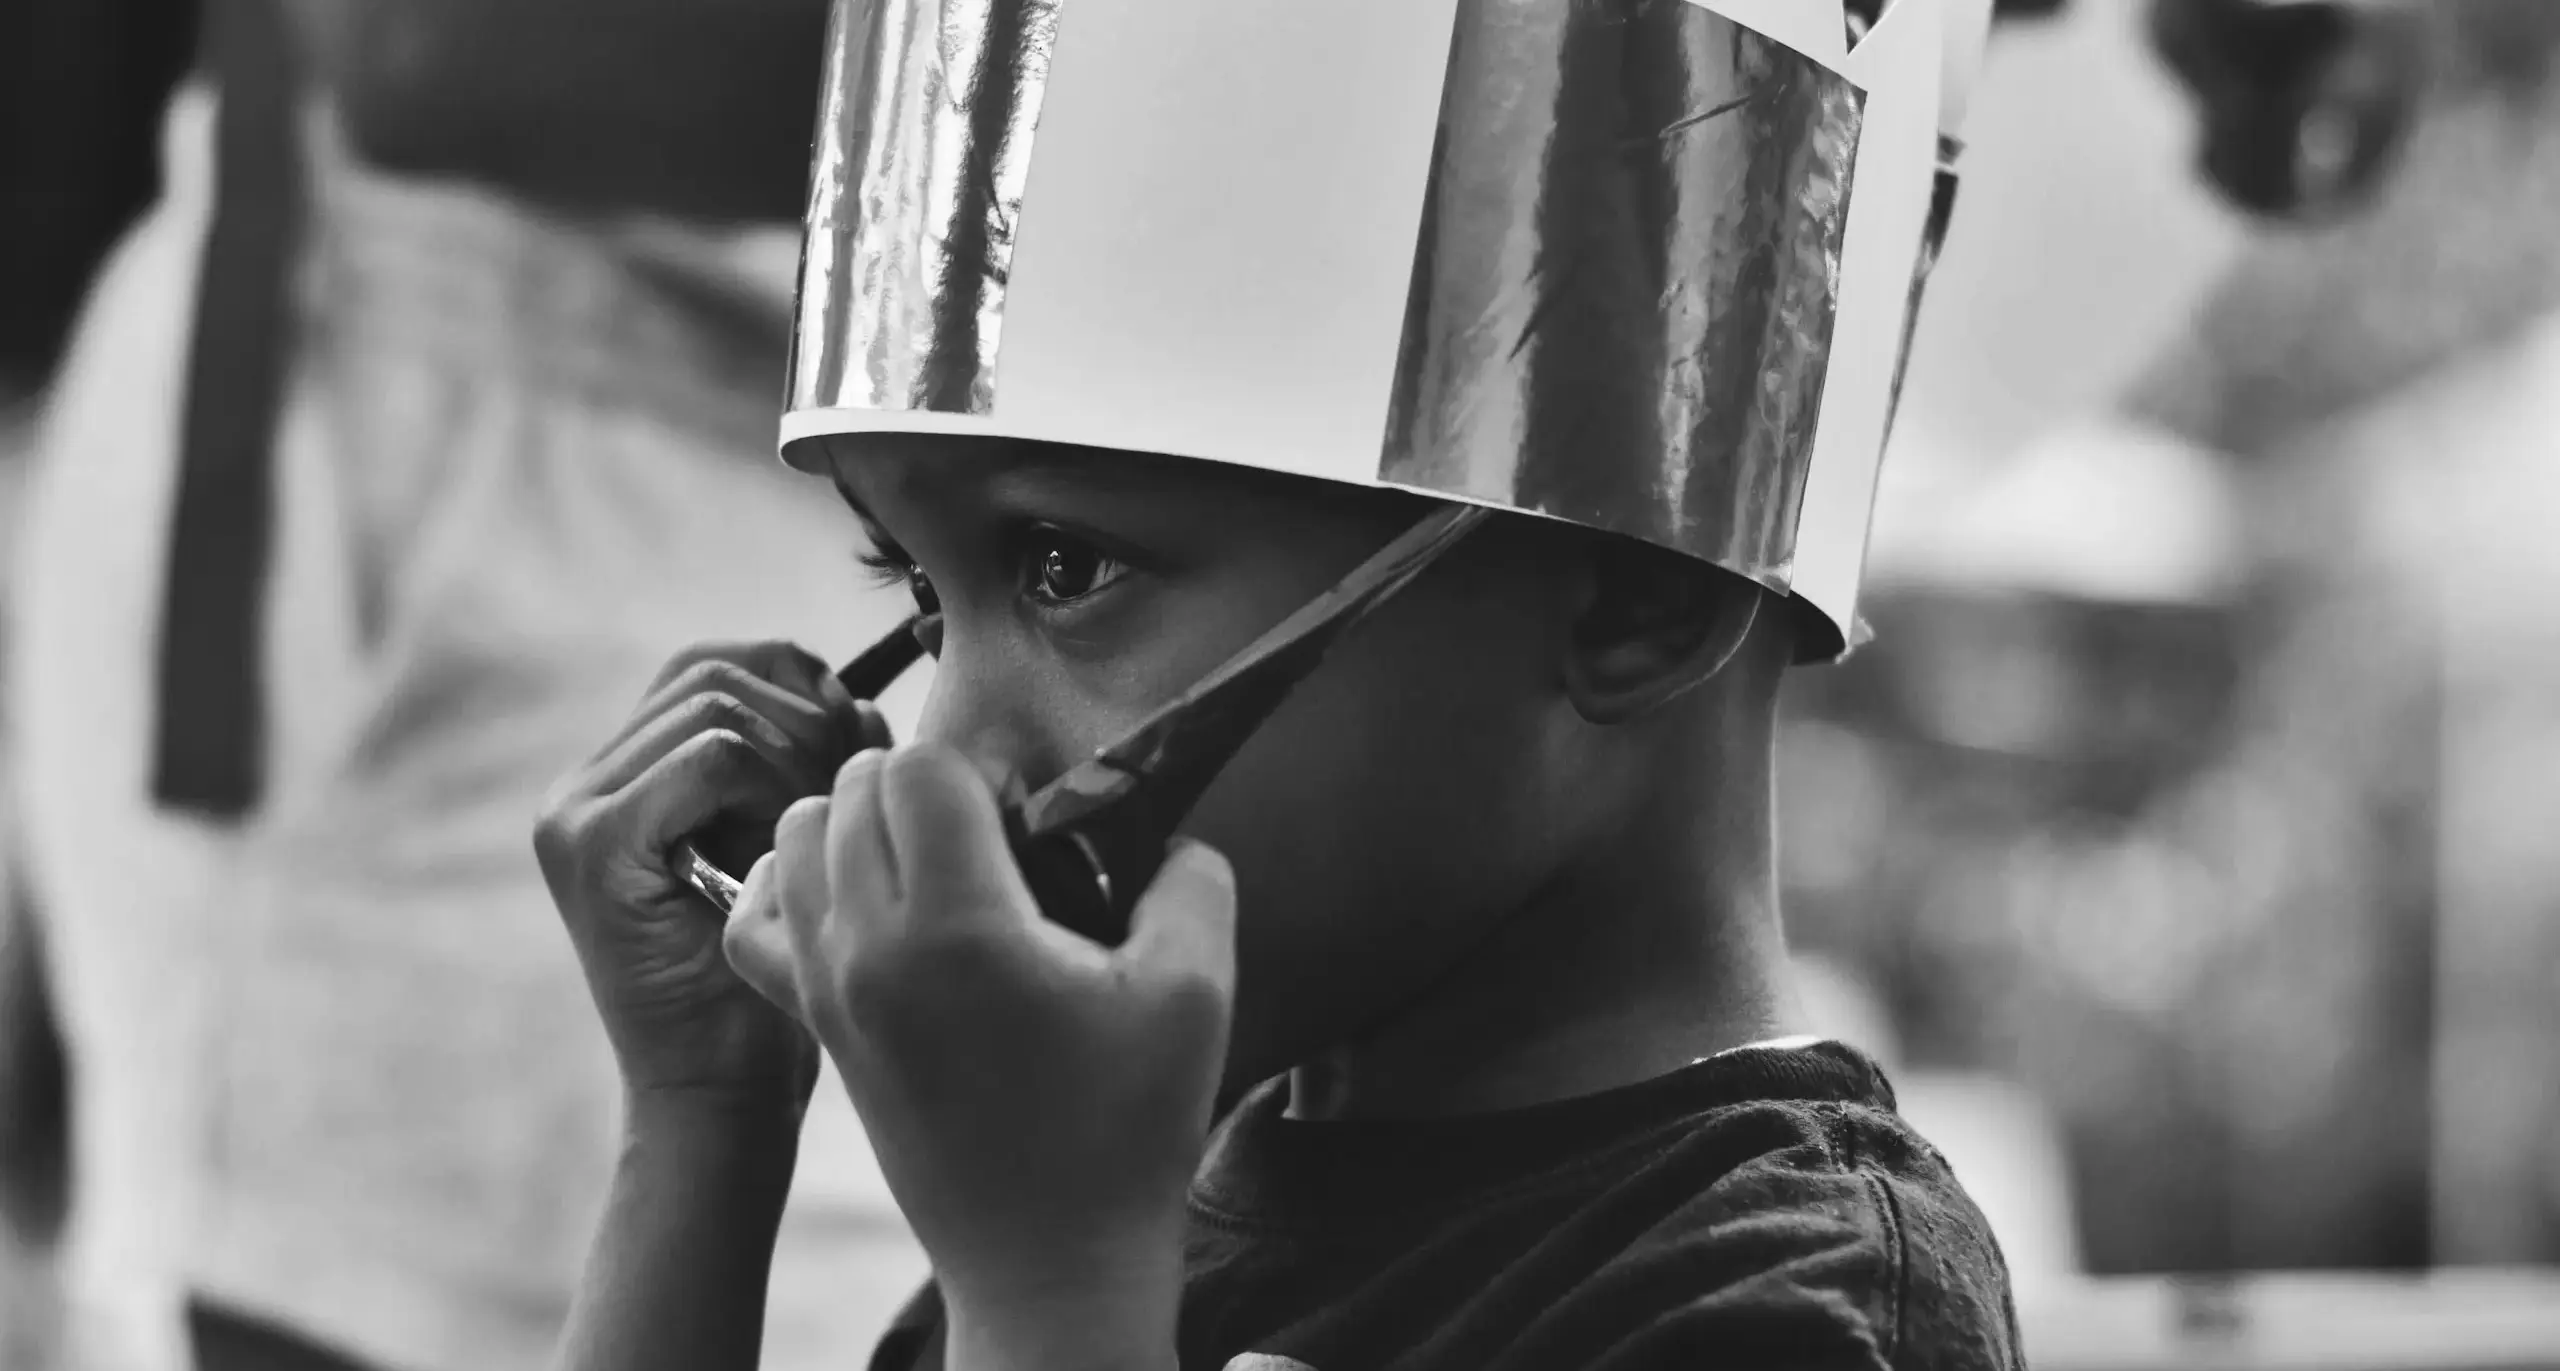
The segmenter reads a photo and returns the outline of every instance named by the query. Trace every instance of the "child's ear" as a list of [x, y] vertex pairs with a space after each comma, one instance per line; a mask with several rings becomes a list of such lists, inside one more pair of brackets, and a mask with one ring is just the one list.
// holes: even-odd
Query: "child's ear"
[[1768, 592], [1741, 577], [1645, 545], [1595, 539], [1588, 546], [1566, 668], [1566, 687], [1579, 713], [1592, 723], [1618, 724], [1645, 716], [1726, 670], [1750, 639]]

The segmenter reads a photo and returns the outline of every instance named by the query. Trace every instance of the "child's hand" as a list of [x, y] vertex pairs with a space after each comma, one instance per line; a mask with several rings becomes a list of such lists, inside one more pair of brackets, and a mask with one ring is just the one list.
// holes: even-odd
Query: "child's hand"
[[771, 824], [794, 800], [824, 792], [836, 765], [861, 747], [886, 744], [887, 732], [875, 708], [857, 704], [817, 658], [786, 643], [698, 646], [669, 662], [624, 730], [553, 792], [535, 829], [535, 851], [581, 961], [628, 1087], [638, 1096], [680, 1095], [716, 1103], [799, 1108], [815, 1078], [816, 1053], [805, 1032], [737, 978], [722, 953], [720, 916], [670, 868], [670, 848], [713, 824], [745, 829]]
[[957, 1331], [972, 1320], [1063, 1322], [1070, 1330], [1161, 1321], [1162, 1354], [1170, 1358], [1188, 1184], [1199, 1161], [1225, 1054], [1234, 979], [1234, 890], [1225, 860], [1200, 844], [1179, 844], [1135, 912], [1128, 941], [1109, 950], [1042, 918], [1009, 853], [990, 785], [955, 751], [918, 747], [859, 755], [839, 772], [830, 798], [800, 801], [783, 816], [775, 852], [756, 866], [728, 930], [729, 957], [746, 979], [813, 1028], [838, 1066], [903, 1211], [931, 1256]]

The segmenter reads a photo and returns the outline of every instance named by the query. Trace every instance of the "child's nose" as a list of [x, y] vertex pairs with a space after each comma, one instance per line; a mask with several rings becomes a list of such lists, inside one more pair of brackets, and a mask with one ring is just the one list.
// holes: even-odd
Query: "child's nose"
[[957, 750], [981, 772], [1000, 796], [1034, 789], [1066, 768], [1062, 748], [1031, 724], [1024, 706], [998, 683], [973, 679], [964, 665], [947, 655], [938, 667], [917, 724], [916, 741], [939, 743]]

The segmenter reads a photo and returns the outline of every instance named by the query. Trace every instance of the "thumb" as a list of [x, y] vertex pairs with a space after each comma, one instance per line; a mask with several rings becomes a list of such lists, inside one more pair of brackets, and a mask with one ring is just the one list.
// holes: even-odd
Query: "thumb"
[[777, 892], [778, 854], [767, 853], [753, 865], [722, 933], [722, 951], [729, 966], [752, 990], [793, 1018], [802, 1018], [794, 969], [794, 955], [789, 928], [781, 914]]
[[1231, 865], [1216, 849], [1190, 839], [1177, 837], [1162, 867], [1132, 912], [1130, 933], [1117, 954], [1120, 959], [1157, 972], [1179, 972], [1201, 977], [1231, 997], [1235, 978], [1236, 893]]

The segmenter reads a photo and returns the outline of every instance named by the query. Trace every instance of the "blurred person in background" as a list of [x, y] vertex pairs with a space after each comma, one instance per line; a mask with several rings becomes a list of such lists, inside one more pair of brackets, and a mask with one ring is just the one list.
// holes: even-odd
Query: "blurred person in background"
[[[2094, 1272], [2393, 1271], [2560, 1262], [2560, 874], [2549, 839], [2560, 773], [2560, 579], [2548, 531], [2560, 509], [2555, 320], [2560, 317], [2560, 7], [2543, 0], [2084, 0], [2054, 49], [2013, 48], [2010, 80], [1985, 83], [1973, 195], [2018, 197], [1940, 268], [2035, 281], [2038, 292], [1931, 316], [1966, 342], [1922, 347], [1909, 435], [1886, 476], [1938, 467], [1941, 501], [1881, 500], [1878, 617], [1903, 623], [1806, 715], [1787, 778], [1828, 837], [1788, 889], [1803, 930], [1877, 981], [1914, 1058], [2011, 1074], [2065, 1124], [2082, 1252]], [[2267, 1355], [2327, 1365], [2541, 1365], [2560, 1344], [2560, 1275], [2524, 1271], [2492, 1299], [2493, 1275], [2377, 1276], [2286, 1277], [2227, 1319]], [[2038, 1364], [2078, 1365], [2065, 1345], [2129, 1354], [2141, 1341], [2068, 1308], [2027, 1332]], [[2097, 1365], [2197, 1365], [2228, 1350], [2191, 1348]]]
[[[121, 36], [118, 4], [72, 5], [13, 0], [0, 6], [0, 547], [12, 547], [39, 409], [92, 273], [116, 235], [155, 194], [158, 98], [185, 63], [194, 37], [188, 24], [158, 24]], [[22, 1371], [50, 1364], [59, 1310], [49, 1258], [66, 1218], [68, 1146], [63, 1052], [45, 980], [37, 926], [16, 852], [15, 796], [0, 787], [0, 1371]], [[8, 595], [12, 559], [0, 556], [0, 601]], [[0, 777], [8, 777], [11, 759], [6, 732], [0, 732]], [[0, 633], [0, 661], [11, 645]]]
[[[1872, 984], [1911, 1067], [2014, 1080], [2059, 1127], [2080, 1278], [2039, 1282], [2012, 1220], [1983, 1198], [2013, 1262], [2029, 1359], [2045, 1368], [2319, 1365], [2377, 1371], [2560, 1366], [2560, 759], [2560, 216], [2560, 5], [2540, 0], [2081, 0], [2045, 36], [2015, 42], [1987, 76], [1973, 127], [1972, 234], [1951, 247], [1885, 482], [1919, 480], [1879, 500], [1875, 619], [1895, 626], [1792, 721], [1787, 759], [1790, 931]], [[1968, 1186], [1970, 1135], [1926, 1123]]]
[[[2438, 1264], [2560, 1263], [2560, 852], [2549, 840], [2560, 811], [2560, 478], [2560, 7], [2545, 0], [2403, 0], [2373, 8], [2407, 74], [2376, 81], [2383, 61], [2343, 45], [2288, 84], [2331, 92], [2346, 111], [2289, 126], [2261, 101], [2266, 147], [2299, 146], [2298, 164], [2352, 164], [2357, 115], [2397, 87], [2410, 111], [2383, 175], [2347, 203], [2296, 214], [2284, 196], [2254, 195], [2242, 161], [2209, 150], [2242, 120], [2208, 115], [2206, 166], [2233, 203], [2280, 220], [2222, 274], [2192, 329], [2141, 378], [2125, 405], [2129, 418], [2226, 456], [2235, 464], [2280, 628], [2256, 676], [2269, 718], [2318, 719], [2346, 700], [2394, 689], [2407, 698], [2415, 751], [2377, 746], [2369, 721], [2345, 720], [2309, 751], [2312, 772], [2344, 773], [2395, 752], [2411, 761], [2391, 780], [2423, 801], [2428, 862], [2410, 875], [2421, 917], [2403, 943], [2416, 980], [2401, 1165], [2415, 1179], [2416, 1249]], [[2170, 46], [2172, 65], [2207, 110], [2249, 111], [2230, 95], [2229, 53]], [[2278, 935], [2291, 946], [2322, 925], [2316, 909]], [[2202, 0], [2162, 0], [2165, 22], [2207, 7]], [[2308, 1206], [2275, 1193], [2261, 1222]], [[2299, 1060], [2275, 1070], [2301, 1080]]]
[[[826, 503], [789, 484], [770, 456], [825, 7], [814, 0], [104, 0], [14, 0], [0, 47], [0, 191], [10, 279], [44, 284], [12, 381], [45, 395], [18, 542], [6, 707], [24, 874], [69, 1061], [72, 1204], [55, 1260], [69, 1313], [62, 1364], [113, 1371], [331, 1366], [473, 1371], [542, 1365], [561, 1319], [614, 1139], [614, 1072], [523, 836], [545, 786], [631, 705], [671, 646], [707, 636], [788, 637], [832, 653], [874, 636], [897, 612], [843, 613], [852, 550]], [[775, 1291], [771, 1364], [868, 1338], [923, 1269], [847, 1111], [822, 1108], [783, 1242], [823, 1246], [832, 1287]]]

